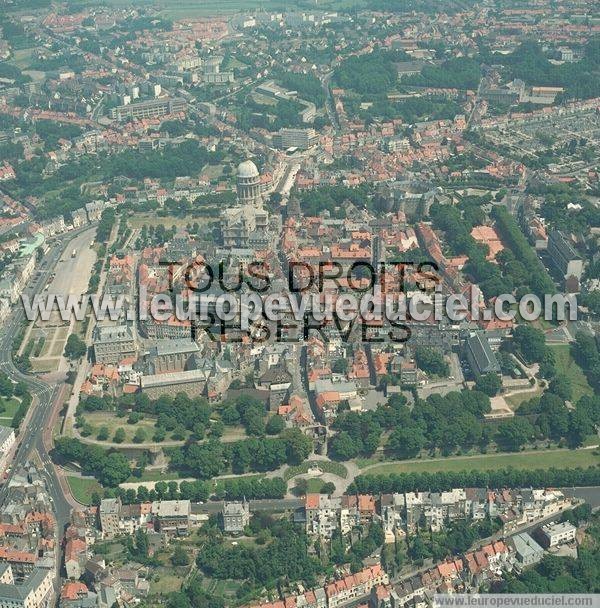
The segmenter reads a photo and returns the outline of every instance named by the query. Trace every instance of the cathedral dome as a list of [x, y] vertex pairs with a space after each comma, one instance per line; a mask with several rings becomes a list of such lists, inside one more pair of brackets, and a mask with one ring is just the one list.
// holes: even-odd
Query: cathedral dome
[[245, 179], [257, 177], [259, 176], [259, 172], [255, 164], [251, 160], [247, 160], [241, 163], [240, 163], [237, 169], [237, 177]]

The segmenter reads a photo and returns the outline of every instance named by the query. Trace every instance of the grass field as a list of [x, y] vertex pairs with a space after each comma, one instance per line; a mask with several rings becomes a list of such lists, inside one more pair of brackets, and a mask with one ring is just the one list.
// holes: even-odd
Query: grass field
[[[139, 428], [143, 428], [146, 433], [146, 442], [151, 442], [155, 429], [155, 418], [148, 415], [135, 424], [128, 424], [127, 417], [120, 418], [111, 412], [89, 412], [84, 415], [85, 421], [89, 423], [94, 429], [91, 438], [96, 440], [96, 435], [101, 426], [106, 426], [109, 430], [108, 442], [112, 442], [115, 432], [117, 428], [122, 428], [125, 433], [125, 439], [124, 443], [132, 443], [135, 433]], [[171, 439], [170, 433], [167, 433], [167, 439]]]
[[368, 458], [358, 458], [354, 461], [360, 469], [363, 469], [373, 465], [377, 464], [382, 461], [383, 457], [376, 454], [372, 457]]
[[402, 461], [378, 465], [363, 470], [364, 474], [375, 474], [437, 472], [451, 472], [466, 471], [474, 469], [481, 470], [495, 470], [510, 467], [525, 469], [537, 469], [586, 467], [600, 464], [600, 457], [597, 450], [589, 449], [581, 450], [556, 449], [513, 453], [492, 454], [476, 456], [449, 457], [445, 459]]
[[13, 56], [9, 63], [13, 64], [18, 68], [22, 70], [27, 69], [30, 65], [34, 55], [35, 48], [28, 48], [20, 49], [15, 51]]
[[240, 581], [230, 580], [218, 580], [203, 578], [202, 583], [203, 587], [207, 589], [212, 594], [230, 600], [234, 599], [241, 585]]
[[557, 373], [566, 375], [571, 380], [573, 389], [573, 395], [572, 402], [576, 403], [583, 394], [592, 394], [593, 390], [588, 383], [584, 373], [574, 360], [571, 354], [569, 345], [565, 344], [558, 345], [549, 345], [549, 347], [554, 354], [556, 359], [556, 365]]
[[[118, 428], [122, 428], [125, 433], [125, 439], [123, 443], [135, 443], [133, 440], [137, 430], [142, 427], [146, 434], [146, 439], [140, 446], [150, 443], [162, 443], [154, 441], [153, 437], [156, 430], [156, 417], [145, 414], [143, 418], [134, 424], [127, 423], [128, 417], [118, 417], [115, 412], [99, 411], [101, 412], [86, 412], [83, 416], [84, 422], [90, 425], [92, 429], [92, 433], [88, 439], [97, 440], [97, 434], [102, 426], [106, 426], [109, 431], [108, 439], [99, 441], [110, 443], [114, 443], [114, 436], [115, 432]], [[245, 430], [241, 427], [227, 427], [220, 440], [223, 443], [229, 443], [241, 440], [247, 438]], [[172, 432], [167, 432], [165, 440], [169, 442], [173, 441], [179, 444], [183, 444], [187, 438], [191, 435], [191, 431], [185, 430], [185, 439], [175, 439]]]
[[9, 399], [1, 398], [0, 401], [3, 411], [0, 412], [0, 425], [5, 426], [10, 426], [13, 418], [19, 406], [19, 401], [14, 398]]
[[253, 475], [245, 475], [242, 477], [231, 477], [228, 479], [219, 479], [213, 481], [213, 492], [218, 492], [224, 487], [226, 487], [228, 481], [235, 481], [239, 479], [242, 479], [246, 481], [259, 480], [265, 478], [265, 474], [259, 474]]
[[[314, 1], [308, 0], [182, 0], [163, 0], [157, 3], [152, 0], [135, 0], [134, 4], [141, 6], [159, 6], [163, 17], [175, 20], [179, 19], [218, 15], [246, 11], [262, 10], [269, 11], [282, 10], [307, 9], [316, 7]], [[322, 10], [336, 10], [354, 8], [363, 4], [360, 0], [319, 0], [318, 8]], [[127, 0], [109, 0], [108, 4], [119, 7], [128, 6], [132, 3]]]
[[518, 392], [513, 395], [506, 397], [506, 401], [509, 406], [514, 410], [515, 410], [525, 402], [537, 397], [541, 396], [543, 390], [538, 386], [535, 391], [530, 391]]
[[335, 462], [325, 461], [308, 461], [300, 465], [289, 467], [284, 474], [284, 480], [287, 481], [296, 476], [307, 473], [308, 469], [313, 466], [317, 466], [324, 472], [333, 474], [345, 479], [347, 476], [347, 469], [343, 464]]
[[179, 591], [183, 582], [184, 578], [168, 572], [162, 567], [159, 572], [159, 580], [157, 581], [152, 580], [150, 586], [150, 595], [165, 595], [169, 593]]
[[323, 486], [327, 483], [319, 478], [312, 478], [308, 480], [307, 493], [313, 493], [318, 494], [323, 493]]
[[171, 471], [164, 473], [160, 470], [146, 470], [142, 473], [141, 477], [136, 477], [132, 475], [125, 481], [128, 483], [133, 483], [157, 481], [163, 481], [167, 482], [172, 481], [176, 481], [182, 477], [177, 471]]
[[69, 484], [72, 493], [76, 500], [81, 503], [87, 505], [91, 504], [92, 496], [95, 493], [102, 495], [102, 488], [96, 480], [92, 479], [86, 479], [73, 476], [67, 476], [67, 480]]

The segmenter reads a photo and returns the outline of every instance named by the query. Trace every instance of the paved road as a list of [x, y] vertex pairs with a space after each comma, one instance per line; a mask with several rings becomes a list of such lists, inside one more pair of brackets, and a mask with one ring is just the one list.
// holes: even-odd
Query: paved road
[[[6, 482], [0, 490], [0, 506], [4, 503], [7, 497], [8, 484], [15, 470], [32, 458], [33, 453], [37, 452], [43, 466], [42, 472], [48, 486], [48, 492], [53, 502], [60, 539], [69, 518], [72, 505], [67, 499], [49, 456], [48, 449], [44, 442], [44, 432], [49, 430], [53, 412], [58, 403], [64, 385], [60, 383], [50, 384], [30, 374], [24, 374], [17, 369], [12, 360], [12, 342], [20, 329], [25, 317], [23, 307], [18, 303], [2, 329], [0, 337], [0, 369], [15, 381], [26, 383], [32, 396], [32, 402], [28, 415], [21, 425], [18, 439], [19, 443]], [[23, 292], [31, 298], [41, 292], [64, 251], [68, 250], [73, 239], [90, 227], [72, 232], [67, 238], [54, 243], [37, 267], [38, 271]]]
[[589, 487], [569, 488], [563, 488], [562, 490], [566, 496], [578, 498], [583, 500], [587, 503], [594, 509], [600, 508], [600, 487], [596, 486]]

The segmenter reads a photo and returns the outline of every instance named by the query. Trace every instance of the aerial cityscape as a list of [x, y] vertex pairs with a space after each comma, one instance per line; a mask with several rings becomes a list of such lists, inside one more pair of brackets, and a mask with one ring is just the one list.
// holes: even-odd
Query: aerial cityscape
[[0, 608], [426, 608], [436, 606], [505, 606], [550, 593], [552, 605], [600, 607], [600, 3], [569, 0], [0, 0]]

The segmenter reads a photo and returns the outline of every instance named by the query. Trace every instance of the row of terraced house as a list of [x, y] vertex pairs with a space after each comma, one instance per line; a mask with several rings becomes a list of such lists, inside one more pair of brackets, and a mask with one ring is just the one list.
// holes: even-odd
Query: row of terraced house
[[367, 524], [375, 517], [381, 518], [388, 540], [407, 534], [414, 534], [419, 528], [439, 532], [450, 522], [458, 520], [475, 521], [496, 517], [501, 521], [504, 533], [510, 533], [522, 525], [552, 516], [572, 506], [572, 501], [560, 491], [552, 489], [511, 489], [491, 490], [483, 488], [456, 488], [448, 491], [436, 492], [416, 492], [385, 494], [378, 497], [367, 495], [334, 497], [323, 494], [307, 494], [302, 508], [296, 516], [296, 520], [305, 523], [307, 535], [330, 538], [336, 529], [346, 535], [354, 527]]

